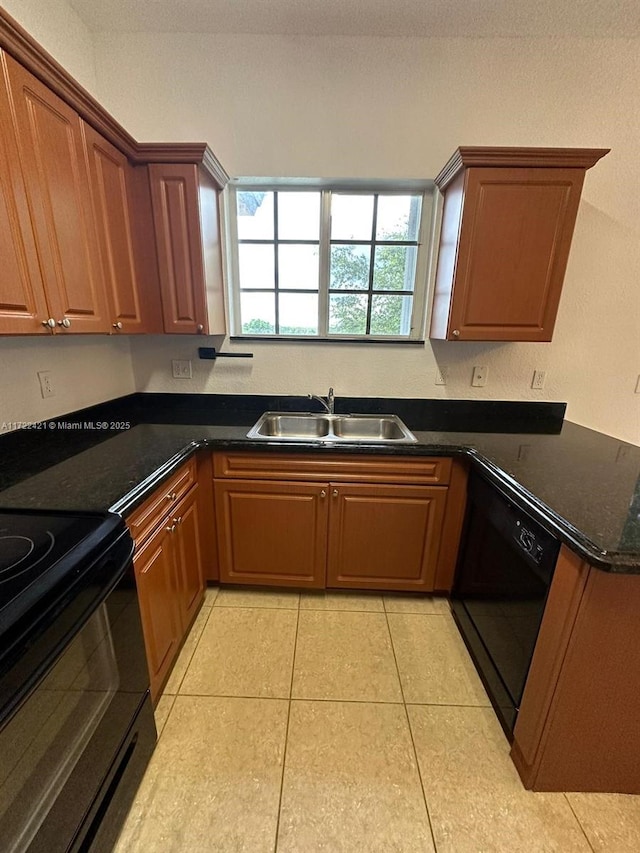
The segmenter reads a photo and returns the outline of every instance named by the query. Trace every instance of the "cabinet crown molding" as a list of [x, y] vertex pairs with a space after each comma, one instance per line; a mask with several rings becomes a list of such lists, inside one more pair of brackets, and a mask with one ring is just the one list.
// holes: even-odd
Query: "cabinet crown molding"
[[136, 166], [151, 162], [178, 163], [191, 163], [199, 165], [209, 173], [219, 189], [223, 189], [230, 177], [206, 143], [139, 143], [110, 115], [94, 97], [71, 76], [6, 10], [0, 7], [0, 47], [39, 79], [70, 106], [90, 125], [116, 147]]
[[574, 168], [589, 169], [611, 150], [606, 148], [554, 148], [530, 147], [460, 146], [454, 153], [436, 177], [434, 182], [441, 191], [465, 168], [477, 167], [544, 168]]

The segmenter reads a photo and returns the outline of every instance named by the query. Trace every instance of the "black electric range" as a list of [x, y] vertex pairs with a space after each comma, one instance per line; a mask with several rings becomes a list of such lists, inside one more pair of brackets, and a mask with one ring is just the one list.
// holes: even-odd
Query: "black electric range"
[[48, 514], [40, 512], [17, 512], [1, 511], [0, 516], [0, 637], [28, 611], [38, 604], [45, 605], [52, 590], [62, 582], [75, 578], [93, 564], [96, 557], [110, 548], [123, 533], [123, 522], [115, 515]]
[[110, 851], [154, 746], [156, 735], [149, 695], [149, 682], [132, 561], [133, 542], [121, 517], [108, 513], [50, 513], [34, 511], [0, 511], [0, 755], [0, 835], [7, 850], [32, 852]]

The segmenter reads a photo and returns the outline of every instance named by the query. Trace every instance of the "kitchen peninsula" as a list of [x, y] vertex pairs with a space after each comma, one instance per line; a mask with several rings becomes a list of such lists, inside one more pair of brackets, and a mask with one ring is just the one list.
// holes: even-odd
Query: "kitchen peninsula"
[[[640, 792], [636, 751], [637, 707], [633, 700], [640, 682], [640, 644], [633, 639], [640, 593], [640, 449], [563, 420], [559, 404], [528, 404], [349, 399], [340, 403], [351, 410], [398, 411], [418, 440], [416, 444], [394, 448], [291, 446], [248, 441], [247, 431], [263, 410], [278, 408], [301, 410], [300, 398], [234, 398], [211, 395], [204, 402], [184, 395], [177, 401], [169, 395], [137, 395], [64, 417], [64, 421], [129, 421], [131, 427], [109, 437], [95, 432], [36, 432], [27, 430], [3, 437], [0, 507], [113, 510], [128, 516], [195, 454], [237, 453], [283, 454], [326, 457], [451, 458], [480, 471], [563, 543], [515, 733], [512, 755], [526, 786], [539, 790], [600, 790]], [[460, 430], [462, 423], [474, 423], [483, 430], [512, 427], [518, 432]], [[208, 579], [216, 581], [218, 568], [209, 564]], [[79, 434], [87, 444], [83, 451], [76, 442]], [[213, 526], [214, 514], [210, 506], [207, 527]]]

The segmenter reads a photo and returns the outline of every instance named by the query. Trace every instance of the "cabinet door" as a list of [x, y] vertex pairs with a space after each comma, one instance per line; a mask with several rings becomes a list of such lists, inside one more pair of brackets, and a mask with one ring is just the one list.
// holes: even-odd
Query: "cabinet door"
[[161, 331], [159, 304], [160, 299], [159, 286], [156, 279], [157, 293], [153, 292], [153, 267], [142, 265], [137, 237], [146, 223], [147, 237], [153, 240], [151, 210], [137, 209], [135, 189], [135, 170], [124, 155], [87, 124], [83, 122], [82, 127], [88, 161], [92, 196], [108, 299], [110, 328], [115, 333], [151, 333]]
[[134, 557], [134, 565], [147, 658], [149, 668], [152, 699], [156, 699], [169, 673], [178, 650], [181, 638], [180, 615], [177, 600], [177, 587], [174, 563], [173, 535], [163, 526], [151, 537], [147, 543]]
[[584, 169], [538, 168], [481, 168], [469, 168], [465, 178], [463, 207], [447, 338], [461, 340], [551, 341], [584, 177]]
[[[44, 323], [49, 317], [35, 245], [15, 136], [12, 121], [6, 75], [0, 81], [0, 257], [2, 261], [2, 274], [0, 278], [0, 334], [23, 334], [48, 333], [49, 329]], [[5, 54], [0, 53], [3, 63], [3, 72]]]
[[441, 487], [331, 483], [330, 488], [330, 525], [327, 587], [433, 591], [447, 494], [447, 488]]
[[77, 113], [32, 75], [10, 57], [4, 57], [14, 110], [20, 156], [48, 304], [60, 332], [107, 332], [109, 327], [101, 268], [79, 117]]
[[200, 547], [201, 539], [201, 521], [198, 502], [198, 486], [196, 485], [176, 508], [171, 521], [175, 525], [174, 540], [178, 589], [178, 600], [181, 618], [181, 626], [183, 635], [193, 620], [204, 598], [204, 585], [202, 556]]
[[226, 480], [215, 482], [215, 500], [219, 542], [220, 580], [224, 582], [317, 588], [324, 588], [327, 547], [328, 497], [326, 484]]
[[209, 332], [207, 321], [205, 273], [199, 205], [198, 166], [187, 164], [151, 164], [149, 170], [158, 257], [164, 324], [164, 332], [192, 334]]

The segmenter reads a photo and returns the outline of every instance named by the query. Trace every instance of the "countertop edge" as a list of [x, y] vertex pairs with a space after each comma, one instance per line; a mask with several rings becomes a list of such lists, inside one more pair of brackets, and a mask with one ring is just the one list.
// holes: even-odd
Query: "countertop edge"
[[[467, 445], [428, 445], [420, 443], [401, 446], [402, 453], [408, 455], [424, 455], [455, 456], [467, 458], [492, 484], [498, 488], [521, 509], [529, 513], [550, 533], [595, 568], [611, 573], [640, 574], [640, 562], [636, 556], [602, 550], [584, 536], [581, 532], [525, 488], [514, 478], [474, 448]], [[317, 451], [318, 445], [287, 442], [260, 442], [243, 439], [222, 439], [203, 438], [190, 441], [155, 471], [109, 507], [109, 511], [125, 517], [136, 508], [184, 462], [200, 449], [211, 449], [254, 450], [265, 452], [294, 452]], [[369, 445], [344, 445], [339, 448], [341, 454], [358, 454], [383, 451], [383, 455], [398, 455], [399, 446], [391, 453], [384, 454], [384, 447]], [[335, 451], [335, 447], [326, 446], [322, 452]]]

